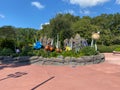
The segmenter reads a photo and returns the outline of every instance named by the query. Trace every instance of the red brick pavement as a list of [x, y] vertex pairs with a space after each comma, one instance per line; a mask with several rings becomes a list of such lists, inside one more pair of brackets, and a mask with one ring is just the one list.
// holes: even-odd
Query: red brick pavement
[[[120, 56], [118, 55], [114, 55], [110, 53], [105, 53], [106, 59], [107, 60], [103, 63], [97, 64], [92, 65], [80, 66], [73, 67], [69, 65], [70, 66], [49, 66], [33, 65], [29, 65], [14, 67], [9, 67], [12, 65], [5, 65], [8, 67], [4, 67], [0, 69], [0, 90], [120, 90], [120, 58], [119, 60]], [[4, 65], [0, 65], [1, 66], [3, 66]]]

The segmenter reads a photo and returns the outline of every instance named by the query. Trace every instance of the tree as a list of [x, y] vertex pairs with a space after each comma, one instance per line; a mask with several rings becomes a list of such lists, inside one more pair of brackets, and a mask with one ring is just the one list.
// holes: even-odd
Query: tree
[[[74, 17], [73, 15], [69, 14], [58, 14], [56, 17], [50, 20], [50, 26], [52, 31], [51, 32], [51, 37], [53, 37], [56, 41], [57, 35], [58, 34], [65, 34], [67, 32], [68, 33], [72, 33], [71, 27], [72, 23], [73, 23], [79, 19], [78, 17]], [[63, 36], [64, 38], [62, 38], [61, 36], [62, 42], [65, 37], [66, 38], [69, 38], [73, 35], [71, 34], [66, 34], [68, 35], [63, 35]]]
[[4, 26], [0, 28], [0, 38], [4, 39], [9, 38], [10, 39], [14, 39], [15, 37], [15, 28], [11, 26]]
[[16, 31], [16, 46], [20, 47], [19, 46], [21, 47], [29, 44], [34, 43], [35, 40], [37, 36], [36, 32], [37, 33], [38, 32], [34, 29], [30, 28], [18, 28]]

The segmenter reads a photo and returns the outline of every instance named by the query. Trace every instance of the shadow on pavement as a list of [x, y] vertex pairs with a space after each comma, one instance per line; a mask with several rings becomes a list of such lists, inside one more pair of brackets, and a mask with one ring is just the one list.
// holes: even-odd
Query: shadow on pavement
[[54, 76], [52, 77], [51, 77], [48, 79], [37, 85], [30, 90], [35, 90], [36, 89], [42, 85], [46, 83], [56, 77]]
[[5, 68], [12, 67], [12, 68], [21, 66], [30, 65], [31, 63], [29, 59], [29, 57], [25, 57], [13, 59], [10, 57], [5, 57], [4, 59], [0, 60], [0, 70]]
[[0, 81], [1, 81], [11, 78], [17, 78], [27, 74], [29, 73], [23, 72], [14, 72], [16, 73], [7, 75], [7, 77], [0, 79]]
[[5, 68], [10, 68], [11, 66], [11, 68], [23, 66], [30, 65], [30, 63], [28, 62], [24, 62], [26, 63], [11, 63], [7, 64], [9, 63], [5, 64], [1, 64], [0, 66], [0, 70], [4, 69]]

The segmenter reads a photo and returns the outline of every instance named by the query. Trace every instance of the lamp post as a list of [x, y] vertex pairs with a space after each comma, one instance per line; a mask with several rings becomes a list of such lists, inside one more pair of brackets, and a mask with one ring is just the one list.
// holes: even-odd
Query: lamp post
[[96, 39], [97, 41], [100, 37], [99, 33], [100, 35], [100, 32], [96, 32], [98, 33], [92, 33], [92, 37], [91, 46], [92, 48], [94, 45], [96, 52], [97, 50], [97, 46]]

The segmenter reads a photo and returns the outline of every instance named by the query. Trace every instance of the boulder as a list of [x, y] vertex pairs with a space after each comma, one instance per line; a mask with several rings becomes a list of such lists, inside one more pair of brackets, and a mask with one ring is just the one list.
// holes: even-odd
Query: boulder
[[65, 57], [65, 59], [64, 59], [66, 63], [69, 63], [71, 59], [71, 57]]
[[84, 62], [93, 62], [93, 58], [95, 57], [92, 56], [84, 56], [80, 58], [84, 59]]
[[3, 60], [4, 56], [0, 56], [0, 60]]
[[13, 60], [12, 56], [4, 56], [3, 59], [3, 61], [13, 61]]
[[21, 56], [17, 58], [19, 62], [26, 62], [30, 61], [30, 57], [28, 56]]
[[31, 60], [35, 60], [39, 58], [39, 56], [32, 56], [28, 59]]

